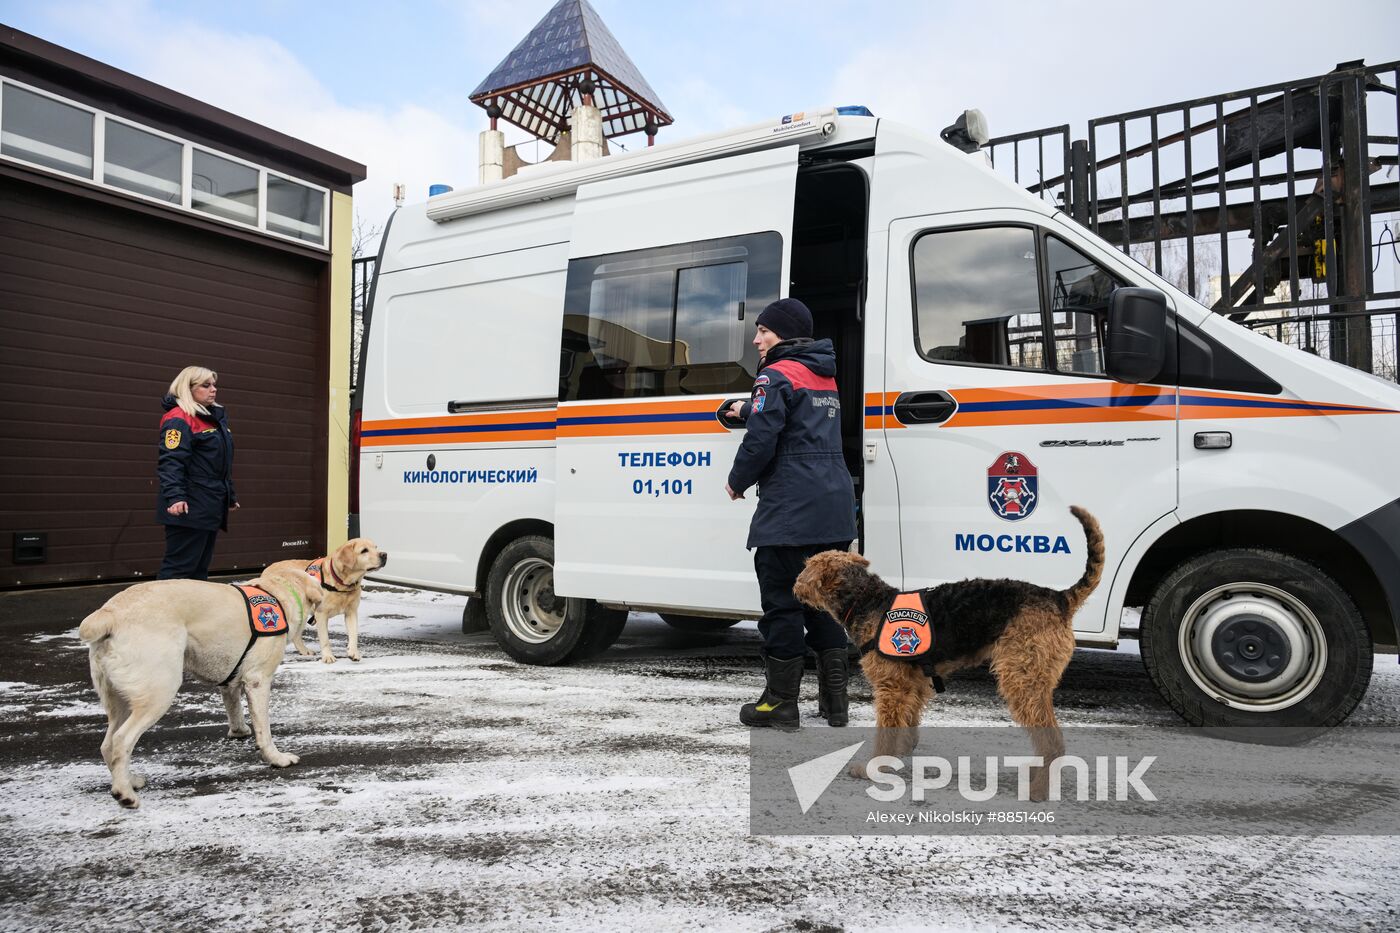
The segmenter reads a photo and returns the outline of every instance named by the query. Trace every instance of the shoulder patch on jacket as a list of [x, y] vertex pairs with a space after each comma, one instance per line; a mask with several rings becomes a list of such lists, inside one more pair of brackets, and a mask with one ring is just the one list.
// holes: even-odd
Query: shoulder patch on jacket
[[181, 432], [177, 429], [170, 429], [165, 432], [164, 439], [164, 444], [167, 449], [173, 450], [179, 447], [181, 439]]

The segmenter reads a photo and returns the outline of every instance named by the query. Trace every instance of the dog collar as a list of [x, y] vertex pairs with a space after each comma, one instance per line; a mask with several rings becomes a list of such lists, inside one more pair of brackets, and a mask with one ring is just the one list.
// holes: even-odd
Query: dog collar
[[[347, 592], [355, 588], [346, 586], [335, 574], [331, 557], [327, 556], [313, 562], [306, 568], [306, 572], [315, 579], [322, 588], [330, 592], [339, 593]], [[323, 567], [344, 589], [331, 585], [324, 580]]]
[[327, 556], [325, 565], [328, 572], [338, 586], [344, 587], [346, 584], [338, 576], [335, 572], [332, 558]]

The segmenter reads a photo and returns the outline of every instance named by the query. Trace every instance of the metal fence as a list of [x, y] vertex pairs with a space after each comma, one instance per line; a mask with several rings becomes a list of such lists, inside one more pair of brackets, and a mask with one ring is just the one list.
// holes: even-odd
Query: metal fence
[[1288, 339], [1339, 362], [1395, 380], [1395, 313], [1400, 310], [1400, 144], [1399, 61], [1373, 67], [1356, 61], [1319, 76], [1089, 120], [1085, 139], [1072, 140], [1065, 125], [991, 140], [992, 165], [1213, 309], [1263, 333]]

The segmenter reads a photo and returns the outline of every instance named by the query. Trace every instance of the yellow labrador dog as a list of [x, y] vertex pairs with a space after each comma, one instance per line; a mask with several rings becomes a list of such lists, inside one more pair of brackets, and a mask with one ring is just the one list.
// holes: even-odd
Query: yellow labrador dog
[[[336, 660], [330, 646], [327, 622], [334, 616], [344, 615], [348, 638], [347, 657], [354, 661], [362, 660], [358, 645], [358, 617], [361, 595], [361, 581], [367, 572], [382, 568], [387, 562], [388, 555], [369, 538], [352, 538], [331, 554], [310, 563], [296, 560], [278, 562], [269, 566], [265, 572], [287, 572], [308, 574], [322, 586], [325, 597], [315, 612], [315, 625], [321, 649], [321, 660], [328, 664]], [[303, 619], [293, 621], [291, 641], [300, 655], [310, 656], [314, 653], [304, 644], [302, 633]]]
[[115, 595], [80, 624], [79, 637], [89, 646], [92, 680], [110, 721], [100, 750], [112, 776], [111, 794], [123, 807], [136, 808], [141, 803], [135, 791], [145, 785], [145, 778], [128, 770], [132, 752], [139, 738], [166, 712], [178, 691], [185, 672], [220, 688], [229, 720], [229, 737], [248, 737], [240, 693], [246, 698], [256, 743], [264, 761], [275, 768], [297, 764], [299, 757], [280, 751], [273, 742], [267, 717], [272, 677], [283, 657], [290, 621], [309, 607], [318, 607], [323, 597], [319, 586], [304, 574], [266, 573], [249, 583], [247, 593], [232, 585], [190, 580], [165, 580], [138, 584]]

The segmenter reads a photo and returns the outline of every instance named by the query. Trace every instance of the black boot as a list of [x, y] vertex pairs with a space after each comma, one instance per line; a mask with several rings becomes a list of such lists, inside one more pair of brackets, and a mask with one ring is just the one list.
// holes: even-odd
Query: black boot
[[848, 724], [848, 689], [849, 670], [847, 649], [844, 647], [817, 652], [817, 665], [819, 685], [819, 715], [834, 727], [842, 727]]
[[797, 729], [800, 723], [798, 701], [803, 670], [803, 658], [777, 659], [761, 651], [765, 666], [766, 686], [757, 703], [746, 704], [741, 708], [740, 717], [742, 723], [749, 726], [765, 727], [770, 726], [785, 729]]

